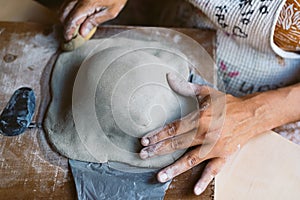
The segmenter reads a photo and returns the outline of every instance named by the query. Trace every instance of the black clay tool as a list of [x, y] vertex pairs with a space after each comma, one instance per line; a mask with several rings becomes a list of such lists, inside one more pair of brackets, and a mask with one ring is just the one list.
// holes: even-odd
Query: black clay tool
[[9, 136], [14, 136], [22, 134], [29, 126], [31, 123], [34, 113], [36, 104], [35, 101], [36, 100], [34, 92], [32, 89], [25, 87], [24, 88], [20, 88], [14, 92], [8, 103], [4, 109], [0, 116], [0, 132], [2, 135]]

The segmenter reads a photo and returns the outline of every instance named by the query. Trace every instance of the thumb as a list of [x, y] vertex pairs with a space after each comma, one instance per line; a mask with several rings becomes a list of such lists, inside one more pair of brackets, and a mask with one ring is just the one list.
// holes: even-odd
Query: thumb
[[209, 95], [210, 93], [211, 88], [207, 86], [191, 83], [187, 81], [182, 77], [180, 75], [180, 77], [173, 73], [167, 73], [166, 78], [167, 76], [167, 81], [171, 89], [175, 92], [183, 96], [192, 97], [196, 97], [200, 96], [203, 97]]

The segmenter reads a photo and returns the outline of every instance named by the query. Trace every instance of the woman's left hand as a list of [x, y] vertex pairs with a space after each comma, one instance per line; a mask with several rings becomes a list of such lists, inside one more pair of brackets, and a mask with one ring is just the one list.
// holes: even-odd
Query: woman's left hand
[[242, 98], [237, 98], [231, 95], [220, 92], [207, 86], [203, 86], [186, 82], [177, 78], [176, 76], [169, 74], [167, 77], [170, 87], [176, 92], [185, 96], [196, 96], [199, 103], [199, 109], [184, 117], [146, 135], [140, 140], [144, 147], [140, 153], [140, 157], [144, 159], [165, 154], [168, 154], [180, 149], [185, 149], [190, 147], [194, 147], [174, 163], [162, 170], [158, 174], [158, 181], [165, 182], [197, 165], [206, 160], [210, 160], [209, 161], [200, 179], [194, 187], [194, 194], [199, 195], [202, 193], [232, 155], [249, 140], [254, 136], [267, 130], [260, 116], [268, 109], [266, 104], [255, 98], [257, 94]]

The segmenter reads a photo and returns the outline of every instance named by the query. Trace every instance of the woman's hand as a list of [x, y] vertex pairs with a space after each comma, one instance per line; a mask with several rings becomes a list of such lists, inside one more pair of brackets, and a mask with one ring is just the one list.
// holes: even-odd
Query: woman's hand
[[185, 96], [196, 96], [199, 103], [199, 109], [183, 118], [165, 126], [148, 134], [141, 139], [141, 142], [144, 147], [140, 153], [140, 157], [143, 159], [170, 153], [180, 149], [185, 149], [190, 147], [194, 147], [173, 164], [158, 172], [158, 181], [165, 182], [206, 160], [210, 160], [209, 161], [200, 179], [194, 188], [194, 192], [197, 196], [202, 193], [213, 179], [218, 173], [229, 158], [234, 153], [251, 138], [256, 135], [265, 131], [268, 127], [261, 117], [268, 108], [266, 104], [257, 100], [256, 95], [243, 98], [237, 98], [231, 95], [226, 95], [207, 86], [202, 86], [179, 80], [176, 76], [169, 74], [167, 78], [170, 86], [175, 92]]
[[128, 0], [74, 0], [72, 1], [68, 1], [63, 7], [61, 15], [61, 22], [65, 25], [64, 27], [65, 31], [64, 36], [67, 41], [71, 40], [77, 28], [80, 26], [79, 33], [84, 37], [96, 26], [104, 22], [112, 19], [116, 17], [125, 5]]

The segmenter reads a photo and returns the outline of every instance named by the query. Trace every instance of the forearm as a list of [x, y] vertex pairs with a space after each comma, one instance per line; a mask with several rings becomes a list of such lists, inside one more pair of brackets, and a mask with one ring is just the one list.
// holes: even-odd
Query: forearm
[[256, 94], [246, 100], [245, 102], [251, 113], [251, 117], [248, 119], [252, 121], [253, 128], [251, 128], [255, 129], [250, 136], [254, 136], [263, 132], [269, 130], [287, 123], [295, 121], [300, 120], [300, 108], [299, 104], [300, 100], [300, 84], [296, 84], [294, 85], [279, 89]]

